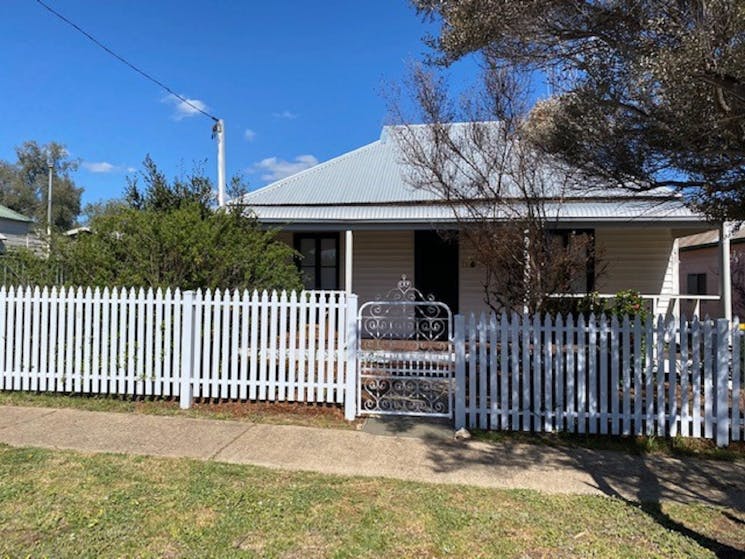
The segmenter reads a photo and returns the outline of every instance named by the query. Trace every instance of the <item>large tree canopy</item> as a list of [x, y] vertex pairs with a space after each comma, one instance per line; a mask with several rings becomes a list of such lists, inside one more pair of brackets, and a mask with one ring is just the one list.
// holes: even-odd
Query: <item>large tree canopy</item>
[[532, 117], [531, 136], [536, 144], [583, 170], [631, 188], [643, 189], [666, 185], [681, 190], [715, 218], [745, 219], [745, 2], [738, 0], [413, 0], [419, 11], [441, 19], [440, 34], [429, 41], [439, 54], [434, 60], [446, 65], [470, 53], [483, 53], [489, 68], [543, 72], [554, 79], [556, 96], [535, 106]]
[[70, 174], [77, 169], [77, 161], [71, 160], [64, 146], [55, 142], [44, 145], [40, 145], [33, 141], [29, 141], [16, 148], [16, 162], [0, 161], [0, 203], [34, 219], [39, 226], [46, 226], [47, 218], [48, 162], [53, 164], [52, 227], [59, 230], [65, 230], [73, 227], [80, 213], [82, 188], [77, 186]]

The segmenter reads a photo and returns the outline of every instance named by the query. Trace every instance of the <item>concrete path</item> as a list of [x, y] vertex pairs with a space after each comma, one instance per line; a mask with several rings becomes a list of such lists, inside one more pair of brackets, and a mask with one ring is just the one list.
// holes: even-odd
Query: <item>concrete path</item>
[[558, 449], [537, 445], [446, 441], [439, 433], [421, 438], [384, 436], [364, 432], [119, 413], [90, 412], [68, 409], [29, 408], [0, 406], [0, 442], [9, 445], [189, 458], [258, 465], [272, 468], [346, 475], [376, 476], [439, 483], [457, 483], [488, 487], [533, 489], [551, 493], [570, 493], [614, 495], [633, 501], [697, 501], [745, 511], [745, 462], [734, 463], [649, 456], [633, 456], [618, 452], [577, 449]]

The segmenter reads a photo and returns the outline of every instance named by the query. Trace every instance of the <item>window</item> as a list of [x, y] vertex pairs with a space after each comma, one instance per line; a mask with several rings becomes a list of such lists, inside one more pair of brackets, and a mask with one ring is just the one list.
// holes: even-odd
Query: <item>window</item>
[[586, 261], [578, 264], [584, 265], [584, 273], [577, 274], [570, 289], [575, 293], [589, 293], [595, 290], [595, 231], [592, 229], [577, 229], [573, 230], [558, 230], [549, 232], [556, 238], [560, 239], [561, 247], [566, 248], [575, 236], [586, 235], [590, 244], [586, 247], [588, 252]]
[[707, 288], [706, 273], [693, 273], [687, 275], [687, 293], [695, 295], [703, 295], [707, 294]]
[[298, 265], [302, 276], [305, 289], [315, 289], [334, 290], [338, 289], [339, 249], [339, 234], [296, 234], [294, 240], [295, 248], [300, 254]]

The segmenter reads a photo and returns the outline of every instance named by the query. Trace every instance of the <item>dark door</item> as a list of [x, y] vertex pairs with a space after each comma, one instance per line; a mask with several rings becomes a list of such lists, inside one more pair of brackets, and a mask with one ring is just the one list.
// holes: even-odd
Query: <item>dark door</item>
[[454, 314], [458, 312], [458, 272], [459, 268], [458, 245], [457, 232], [447, 232], [444, 236], [435, 231], [415, 231], [415, 286], [426, 296], [433, 295], [436, 300], [446, 303]]

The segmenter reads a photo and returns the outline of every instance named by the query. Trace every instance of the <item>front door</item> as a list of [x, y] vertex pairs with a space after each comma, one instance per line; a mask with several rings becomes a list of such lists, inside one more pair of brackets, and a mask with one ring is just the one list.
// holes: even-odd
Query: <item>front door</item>
[[459, 275], [458, 235], [456, 231], [449, 231], [442, 235], [436, 231], [424, 230], [415, 232], [415, 281], [417, 289], [427, 296], [432, 296], [434, 300], [443, 302], [456, 314], [458, 310], [459, 293], [458, 289]]

